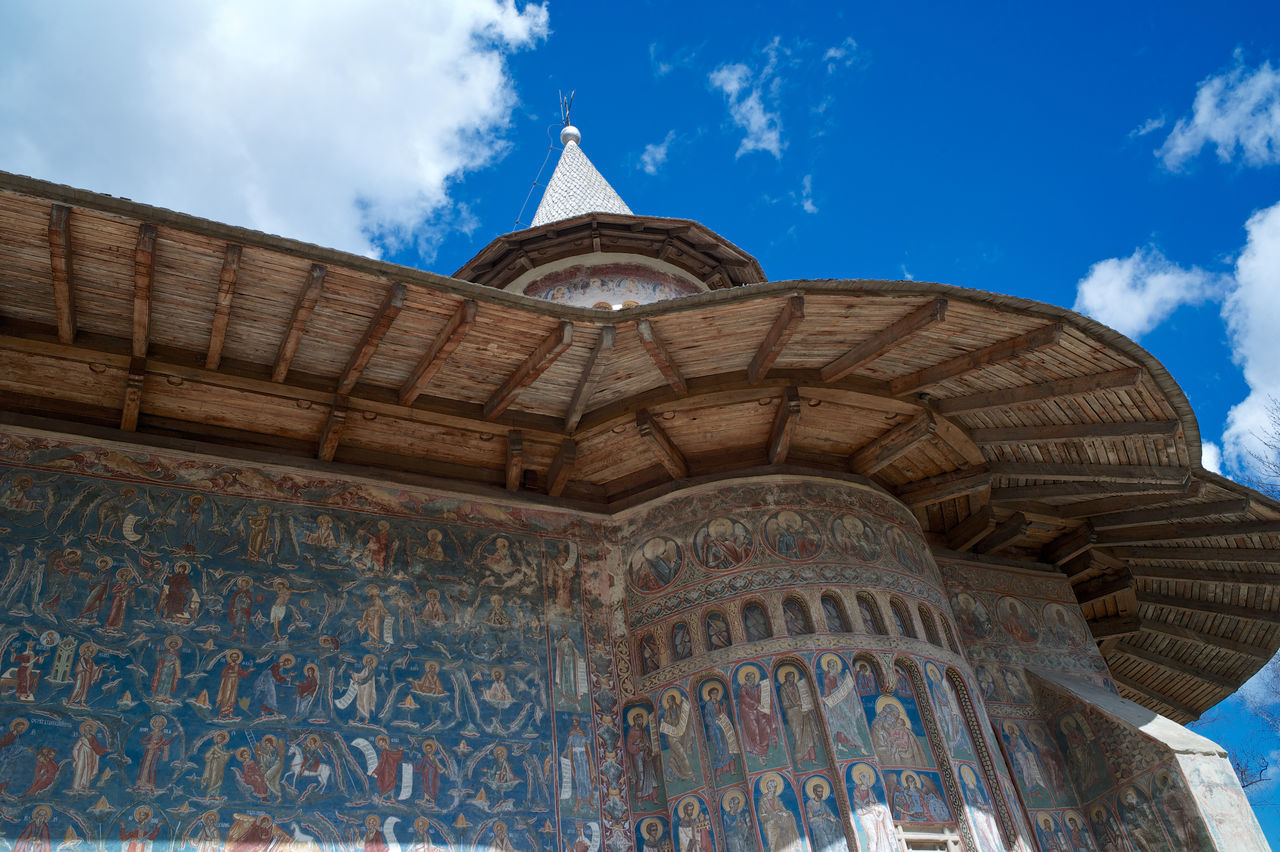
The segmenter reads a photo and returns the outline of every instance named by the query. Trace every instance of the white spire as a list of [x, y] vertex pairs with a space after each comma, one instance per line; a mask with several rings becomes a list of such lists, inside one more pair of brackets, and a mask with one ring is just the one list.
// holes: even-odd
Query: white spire
[[598, 171], [579, 147], [581, 135], [577, 128], [566, 124], [560, 135], [564, 149], [531, 223], [532, 227], [591, 213], [631, 214], [632, 212], [612, 187]]

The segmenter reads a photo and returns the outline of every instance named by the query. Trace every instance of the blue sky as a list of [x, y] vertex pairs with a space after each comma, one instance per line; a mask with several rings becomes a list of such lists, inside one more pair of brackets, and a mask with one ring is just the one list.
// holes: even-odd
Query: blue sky
[[[1265, 425], [1265, 400], [1280, 393], [1280, 4], [875, 4], [627, 3], [388, 2], [363, 6], [238, 0], [213, 6], [137, 2], [6, 5], [0, 12], [7, 43], [0, 60], [0, 167], [449, 274], [515, 221], [558, 128], [557, 92], [572, 90], [584, 149], [635, 212], [699, 220], [758, 257], [770, 279], [853, 277], [932, 280], [1075, 306], [1135, 337], [1170, 369], [1195, 408], [1213, 467], [1247, 478], [1250, 442]], [[1203, 731], [1230, 740], [1247, 729], [1243, 699], [1233, 699]], [[1258, 810], [1272, 836], [1280, 840], [1280, 806]], [[1280, 790], [1262, 787], [1257, 801], [1280, 801]], [[1265, 703], [1275, 691], [1256, 687], [1250, 694]]]

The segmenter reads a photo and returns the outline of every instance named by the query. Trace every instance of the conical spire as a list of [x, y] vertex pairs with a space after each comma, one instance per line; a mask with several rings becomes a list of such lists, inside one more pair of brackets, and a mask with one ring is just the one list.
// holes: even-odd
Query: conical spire
[[563, 128], [560, 135], [564, 149], [531, 223], [531, 227], [567, 219], [588, 213], [609, 213], [631, 215], [631, 211], [608, 182], [598, 171], [579, 147], [581, 137], [579, 131], [571, 125]]

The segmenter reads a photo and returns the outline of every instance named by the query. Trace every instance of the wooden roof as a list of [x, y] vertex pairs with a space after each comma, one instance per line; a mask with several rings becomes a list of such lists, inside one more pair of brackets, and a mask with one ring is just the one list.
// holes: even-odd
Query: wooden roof
[[743, 472], [794, 470], [866, 475], [912, 507], [939, 555], [997, 562], [1009, 559], [1067, 573], [1121, 691], [1128, 697], [1184, 722], [1224, 698], [1270, 658], [1280, 642], [1280, 505], [1201, 468], [1198, 430], [1187, 400], [1160, 364], [1133, 342], [1090, 320], [1050, 305], [917, 281], [803, 281], [737, 287], [615, 312], [567, 307], [103, 196], [0, 173], [0, 408], [6, 421], [153, 444], [189, 441], [224, 454], [339, 466], [346, 471], [552, 500], [606, 513], [693, 478]]

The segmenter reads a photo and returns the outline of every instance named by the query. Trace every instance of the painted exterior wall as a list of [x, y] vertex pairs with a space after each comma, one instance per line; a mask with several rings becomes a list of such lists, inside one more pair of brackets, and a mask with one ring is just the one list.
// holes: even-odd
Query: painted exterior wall
[[[1043, 686], [1041, 675], [1071, 676], [1104, 693], [1107, 673], [1061, 578], [934, 562], [908, 510], [871, 485], [793, 477], [728, 481], [686, 490], [612, 518], [478, 500], [377, 482], [111, 445], [87, 445], [27, 430], [0, 431], [0, 707], [8, 733], [0, 737], [0, 833], [21, 852], [47, 852], [56, 844], [194, 847], [202, 852], [276, 844], [319, 849], [655, 850], [779, 852], [898, 849], [897, 828], [952, 837], [969, 850], [1267, 848], [1232, 845], [1246, 828], [1212, 831], [1198, 815], [1224, 813], [1234, 792], [1212, 755], [1163, 752], [1076, 693]], [[1086, 750], [1070, 716], [1104, 742], [1139, 737], [1154, 756], [1139, 767], [1124, 763], [1132, 748]], [[1126, 791], [1146, 795], [1165, 845], [1153, 845], [1126, 813]], [[1085, 814], [1109, 807], [1122, 845], [1109, 845]]]

